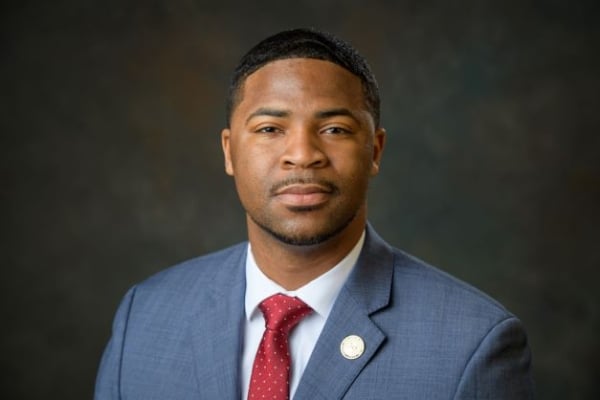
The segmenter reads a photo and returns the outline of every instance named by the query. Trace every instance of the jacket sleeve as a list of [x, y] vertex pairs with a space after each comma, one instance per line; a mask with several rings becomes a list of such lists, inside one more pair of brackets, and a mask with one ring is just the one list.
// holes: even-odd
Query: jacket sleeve
[[95, 400], [114, 400], [121, 399], [121, 369], [124, 346], [131, 306], [135, 295], [135, 286], [127, 292], [117, 311], [113, 322], [112, 335], [104, 351], [99, 368], [97, 376], [94, 397]]
[[484, 337], [466, 365], [454, 396], [454, 400], [480, 399], [509, 400], [522, 400], [534, 398], [534, 387], [531, 372], [531, 353], [528, 346], [526, 334], [521, 322], [516, 317], [510, 317], [497, 323]]

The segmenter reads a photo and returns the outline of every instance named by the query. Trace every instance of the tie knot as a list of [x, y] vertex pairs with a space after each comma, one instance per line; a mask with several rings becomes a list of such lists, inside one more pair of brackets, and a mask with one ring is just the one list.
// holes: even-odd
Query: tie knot
[[303, 318], [312, 312], [312, 309], [297, 297], [291, 297], [280, 293], [269, 297], [261, 302], [259, 306], [265, 318], [267, 329], [289, 333], [293, 327], [299, 323]]

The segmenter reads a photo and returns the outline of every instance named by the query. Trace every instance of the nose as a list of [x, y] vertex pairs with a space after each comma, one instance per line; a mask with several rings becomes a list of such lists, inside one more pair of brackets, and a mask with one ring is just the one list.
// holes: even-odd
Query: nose
[[318, 133], [306, 128], [292, 130], [287, 132], [286, 137], [285, 149], [282, 158], [282, 163], [284, 168], [321, 168], [327, 164], [327, 158], [320, 140]]

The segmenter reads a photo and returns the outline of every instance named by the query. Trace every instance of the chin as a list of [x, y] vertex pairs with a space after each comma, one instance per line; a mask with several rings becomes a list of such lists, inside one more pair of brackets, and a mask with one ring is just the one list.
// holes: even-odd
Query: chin
[[305, 246], [303, 247], [313, 246], [321, 244], [325, 242], [336, 234], [326, 234], [307, 236], [309, 235], [294, 235], [296, 236], [282, 234], [272, 231], [268, 231], [271, 235], [279, 241], [285, 244], [295, 246]]
[[281, 226], [276, 227], [269, 224], [264, 224], [254, 220], [255, 223], [266, 232], [279, 241], [285, 244], [295, 246], [313, 246], [322, 244], [337, 236], [346, 229], [355, 218], [356, 213], [349, 218], [340, 222], [326, 226], [309, 228], [303, 229], [303, 227]]

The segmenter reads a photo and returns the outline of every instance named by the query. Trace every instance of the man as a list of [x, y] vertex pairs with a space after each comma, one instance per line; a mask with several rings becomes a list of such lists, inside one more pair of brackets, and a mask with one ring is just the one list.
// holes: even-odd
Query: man
[[96, 386], [96, 399], [336, 399], [532, 399], [530, 354], [522, 324], [498, 303], [471, 287], [386, 244], [367, 223], [366, 191], [371, 177], [378, 173], [386, 136], [379, 122], [379, 98], [376, 82], [365, 60], [351, 46], [332, 36], [312, 30], [292, 30], [267, 38], [244, 56], [234, 74], [228, 100], [228, 127], [221, 132], [226, 172], [233, 177], [246, 215], [249, 242], [169, 268], [130, 289], [115, 317], [112, 337], [103, 357]]

